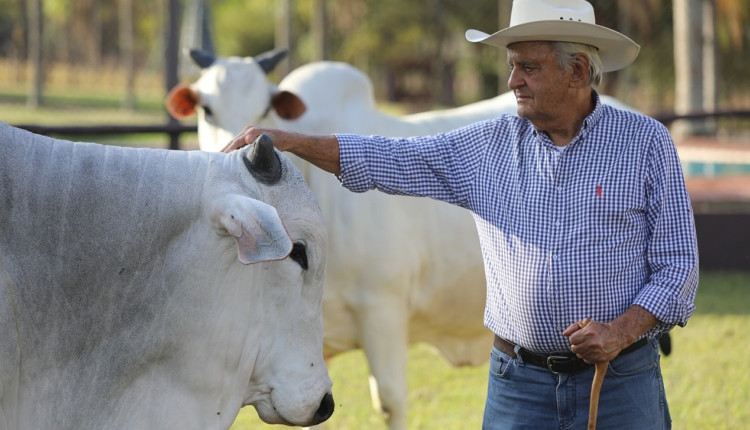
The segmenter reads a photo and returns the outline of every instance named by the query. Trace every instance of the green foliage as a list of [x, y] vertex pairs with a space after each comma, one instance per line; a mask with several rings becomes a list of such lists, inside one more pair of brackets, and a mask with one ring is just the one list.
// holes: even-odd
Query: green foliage
[[[466, 42], [463, 36], [466, 28], [476, 28], [491, 33], [499, 28], [499, 5], [510, 5], [511, 0], [429, 0], [419, 2], [397, 0], [323, 0], [327, 6], [327, 59], [349, 62], [360, 68], [372, 78], [379, 100], [399, 100], [398, 91], [404, 89], [403, 81], [407, 79], [410, 86], [403, 96], [422, 97], [423, 106], [431, 104], [455, 105], [490, 97], [505, 89], [504, 50]], [[656, 0], [633, 1], [593, 1], [598, 23], [624, 32], [642, 46], [640, 56], [632, 66], [620, 72], [606, 74], [602, 92], [613, 95], [648, 114], [672, 109], [674, 97], [673, 3]], [[121, 1], [81, 0], [43, 0], [45, 19], [45, 75], [61, 63], [97, 67], [101, 64], [117, 64], [120, 60], [118, 7]], [[211, 9], [213, 35], [217, 54], [225, 56], [253, 56], [274, 48], [278, 8], [286, 0], [205, 0]], [[717, 21], [719, 108], [724, 109], [745, 107], [750, 93], [750, 34], [747, 23], [750, 18], [750, 3], [745, 0], [716, 0]], [[166, 22], [166, 1], [131, 0], [134, 7], [136, 74], [145, 70], [161, 72], [164, 68], [164, 26]], [[26, 57], [26, 1], [0, 0], [0, 58], [15, 60]], [[300, 65], [313, 60], [313, 38], [311, 26], [319, 0], [292, 0], [292, 65]], [[183, 6], [194, 0], [180, 0]], [[440, 79], [453, 81], [445, 85]]]
[[0, 14], [0, 55], [7, 55], [8, 52], [13, 50], [12, 41], [14, 37], [15, 22], [15, 18], [19, 13], [18, 2], [13, 0], [0, 0], [0, 11], [5, 11]]
[[218, 55], [227, 56], [253, 56], [274, 48], [275, 8], [276, 0], [257, 0], [250, 2], [243, 0], [226, 0], [212, 3], [212, 12], [214, 19], [214, 38]]

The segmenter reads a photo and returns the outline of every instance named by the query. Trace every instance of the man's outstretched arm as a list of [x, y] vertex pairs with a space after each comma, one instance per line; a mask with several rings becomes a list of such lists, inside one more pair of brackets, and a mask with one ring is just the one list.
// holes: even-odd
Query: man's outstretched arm
[[338, 139], [332, 135], [324, 136], [308, 135], [275, 129], [267, 129], [248, 126], [226, 146], [222, 150], [222, 152], [230, 152], [252, 143], [262, 134], [266, 134], [272, 139], [275, 148], [281, 151], [288, 151], [324, 170], [337, 175], [341, 174]]

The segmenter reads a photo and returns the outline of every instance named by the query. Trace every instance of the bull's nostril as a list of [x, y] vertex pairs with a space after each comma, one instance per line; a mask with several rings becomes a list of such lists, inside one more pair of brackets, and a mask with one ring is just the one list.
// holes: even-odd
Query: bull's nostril
[[335, 404], [333, 397], [331, 393], [327, 393], [322, 400], [319, 408], [316, 412], [314, 418], [314, 425], [320, 424], [330, 418], [333, 413]]

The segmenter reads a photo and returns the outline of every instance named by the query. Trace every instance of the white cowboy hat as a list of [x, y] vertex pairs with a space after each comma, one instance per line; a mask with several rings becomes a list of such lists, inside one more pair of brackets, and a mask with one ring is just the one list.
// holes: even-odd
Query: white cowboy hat
[[631, 64], [637, 56], [640, 49], [639, 45], [621, 33], [596, 24], [592, 5], [584, 0], [514, 0], [511, 11], [510, 26], [491, 35], [478, 30], [470, 29], [466, 31], [466, 39], [471, 42], [480, 42], [504, 48], [513, 43], [525, 41], [559, 41], [580, 43], [593, 46], [598, 49], [604, 72], [619, 70]]

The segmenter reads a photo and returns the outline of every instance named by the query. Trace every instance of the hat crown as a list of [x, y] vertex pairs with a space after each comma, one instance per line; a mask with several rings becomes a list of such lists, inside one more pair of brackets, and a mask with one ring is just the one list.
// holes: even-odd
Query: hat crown
[[591, 4], [584, 0], [514, 0], [512, 7], [510, 21], [510, 27], [527, 23], [541, 21], [567, 21], [582, 22], [591, 24], [595, 24], [595, 17], [593, 8]]

